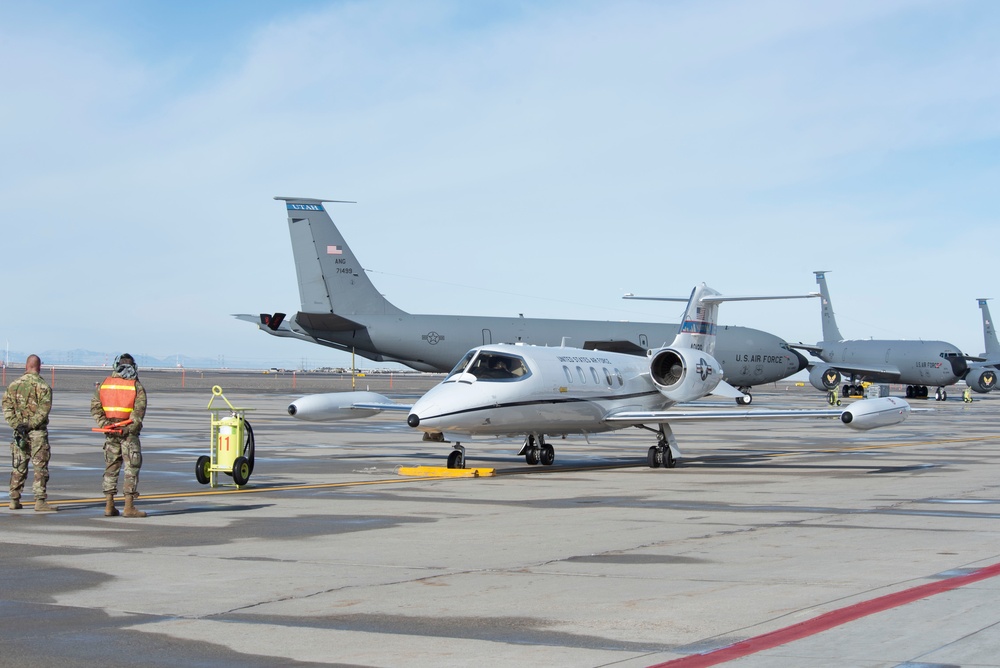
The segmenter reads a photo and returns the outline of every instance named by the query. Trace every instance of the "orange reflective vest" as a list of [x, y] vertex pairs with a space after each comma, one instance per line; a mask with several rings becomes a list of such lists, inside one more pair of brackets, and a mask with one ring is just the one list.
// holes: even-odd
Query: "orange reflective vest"
[[136, 379], [129, 380], [115, 377], [108, 377], [102, 383], [99, 390], [99, 395], [103, 410], [107, 418], [115, 420], [121, 420], [130, 418], [133, 410], [136, 398]]

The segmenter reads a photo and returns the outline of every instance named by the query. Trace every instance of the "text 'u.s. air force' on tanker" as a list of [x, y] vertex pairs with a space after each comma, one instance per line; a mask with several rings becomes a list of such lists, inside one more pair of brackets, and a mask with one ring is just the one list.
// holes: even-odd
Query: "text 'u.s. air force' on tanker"
[[426, 440], [451, 443], [448, 468], [466, 468], [466, 448], [461, 443], [475, 437], [525, 437], [520, 452], [528, 464], [552, 465], [556, 450], [545, 438], [579, 434], [595, 434], [634, 426], [655, 433], [655, 442], [647, 451], [648, 466], [673, 468], [681, 454], [671, 427], [671, 422], [790, 418], [838, 418], [850, 428], [864, 430], [901, 423], [911, 412], [906, 400], [890, 397], [859, 400], [844, 409], [814, 410], [723, 409], [668, 410], [677, 404], [712, 395], [737, 397], [742, 393], [724, 381], [715, 355], [717, 306], [726, 299], [702, 283], [692, 291], [682, 324], [671, 344], [650, 352], [646, 357], [576, 348], [507, 344], [480, 346], [468, 352], [444, 380], [411, 405], [398, 404], [374, 392], [348, 392], [311, 395], [290, 403], [288, 413], [301, 420], [321, 421], [365, 417], [387, 410], [405, 412], [407, 425], [424, 433]]
[[[284, 313], [254, 315], [238, 314], [237, 318], [257, 324], [262, 331], [275, 336], [295, 338], [353, 353], [377, 362], [397, 362], [419, 371], [446, 372], [472, 347], [499, 342], [557, 346], [568, 340], [585, 349], [641, 355], [674, 339], [678, 324], [507, 317], [489, 317], [407, 313], [389, 302], [374, 286], [324, 207], [326, 200], [290, 197], [275, 197], [285, 203], [300, 296], [301, 310], [288, 318]], [[725, 380], [743, 391], [739, 402], [747, 404], [752, 400], [749, 390], [753, 386], [775, 382], [807, 367], [807, 359], [775, 335], [759, 330], [734, 326], [720, 326], [716, 358], [721, 363]]]
[[[996, 384], [996, 370], [993, 365], [1000, 357], [996, 355], [992, 364], [987, 360], [964, 355], [954, 344], [942, 341], [904, 340], [844, 340], [836, 322], [825, 278], [825, 271], [816, 271], [816, 280], [820, 287], [823, 340], [814, 345], [790, 344], [794, 348], [804, 350], [820, 358], [822, 362], [810, 362], [810, 383], [819, 390], [829, 391], [838, 388], [846, 375], [851, 380], [843, 385], [843, 395], [860, 394], [860, 383], [864, 381], [906, 384], [906, 398], [927, 398], [929, 385], [936, 387], [935, 398], [940, 401], [948, 399], [945, 387], [964, 379], [972, 390], [982, 393], [989, 392]], [[984, 309], [984, 331], [988, 313], [984, 300], [980, 300], [980, 307]]]

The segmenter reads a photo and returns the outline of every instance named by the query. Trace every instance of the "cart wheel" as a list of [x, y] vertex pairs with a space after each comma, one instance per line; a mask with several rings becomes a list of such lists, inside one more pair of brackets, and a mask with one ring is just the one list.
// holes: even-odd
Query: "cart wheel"
[[197, 481], [201, 484], [209, 484], [210, 480], [210, 475], [211, 459], [207, 456], [200, 456], [197, 461], [195, 471]]
[[249, 460], [244, 457], [237, 457], [234, 462], [232, 474], [233, 480], [236, 485], [241, 486], [246, 484], [250, 476], [250, 469]]
[[249, 422], [244, 419], [245, 441], [244, 445], [243, 456], [247, 458], [249, 463], [249, 472], [247, 477], [253, 473], [255, 461], [255, 442], [253, 430]]

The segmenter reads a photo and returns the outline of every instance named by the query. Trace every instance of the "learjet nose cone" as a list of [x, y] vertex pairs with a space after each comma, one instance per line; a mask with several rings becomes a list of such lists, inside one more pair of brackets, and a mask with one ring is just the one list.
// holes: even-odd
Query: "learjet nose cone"
[[297, 412], [297, 408], [294, 403], [293, 403], [288, 406], [287, 411], [290, 416], [294, 416]]
[[415, 414], [410, 413], [407, 418], [407, 423], [411, 428], [415, 428], [419, 426], [420, 422], [420, 418]]

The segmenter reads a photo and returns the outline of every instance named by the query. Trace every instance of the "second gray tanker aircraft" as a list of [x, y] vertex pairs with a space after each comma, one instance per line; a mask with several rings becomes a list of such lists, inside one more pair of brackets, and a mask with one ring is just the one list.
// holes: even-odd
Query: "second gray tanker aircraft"
[[[579, 348], [643, 355], [672, 341], [680, 324], [424, 314], [409, 314], [390, 303], [374, 286], [322, 204], [331, 200], [292, 197], [275, 197], [285, 202], [302, 310], [288, 318], [283, 313], [235, 316], [239, 319], [256, 323], [267, 334], [304, 340], [359, 355], [377, 362], [397, 362], [419, 371], [447, 372], [473, 347], [495, 343], [525, 343], [544, 346], [562, 346], [567, 339]], [[752, 400], [749, 390], [752, 386], [775, 382], [808, 367], [807, 359], [776, 336], [756, 329], [720, 325], [715, 355], [722, 367], [725, 381], [741, 390], [745, 396], [736, 403], [749, 404]]]
[[[971, 389], [980, 393], [990, 392], [996, 386], [997, 370], [982, 362], [989, 361], [964, 355], [954, 344], [942, 341], [908, 340], [845, 340], [837, 325], [825, 277], [825, 271], [815, 271], [816, 281], [820, 287], [823, 340], [814, 345], [792, 344], [795, 348], [805, 350], [820, 358], [823, 362], [810, 363], [810, 383], [819, 390], [831, 390], [837, 388], [847, 374], [852, 380], [842, 388], [845, 395], [860, 394], [860, 382], [865, 381], [905, 384], [907, 398], [927, 398], [929, 386], [936, 386], [935, 399], [942, 402], [947, 399], [946, 387], [964, 379]], [[984, 309], [984, 333], [989, 346], [988, 312], [982, 299], [979, 306]], [[982, 363], [970, 365], [970, 360]]]

